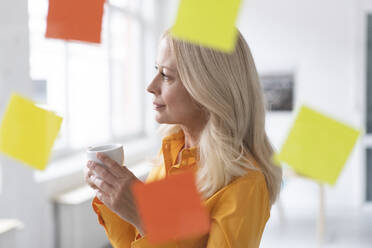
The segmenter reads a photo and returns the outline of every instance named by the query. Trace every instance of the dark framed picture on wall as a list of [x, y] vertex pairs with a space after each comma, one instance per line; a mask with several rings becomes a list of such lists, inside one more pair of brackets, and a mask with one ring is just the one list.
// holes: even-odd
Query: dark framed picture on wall
[[265, 74], [260, 74], [260, 79], [264, 92], [266, 104], [268, 111], [292, 111], [294, 106], [294, 75], [290, 73], [269, 73]]

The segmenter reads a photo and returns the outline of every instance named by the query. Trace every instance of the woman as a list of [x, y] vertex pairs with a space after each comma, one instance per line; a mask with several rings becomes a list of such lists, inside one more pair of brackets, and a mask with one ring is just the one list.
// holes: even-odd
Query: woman
[[149, 243], [142, 228], [130, 188], [131, 184], [139, 180], [125, 167], [119, 165], [101, 154], [97, 156], [108, 168], [107, 170], [90, 161], [87, 166], [85, 181], [96, 190], [96, 197], [93, 201], [93, 207], [113, 247], [136, 247], [140, 248], [155, 247], [243, 247], [247, 248], [259, 247], [262, 234], [270, 213], [271, 206], [275, 201], [279, 193], [282, 173], [280, 168], [274, 166], [271, 160], [273, 151], [265, 132], [265, 113], [263, 97], [254, 63], [248, 45], [239, 32], [235, 52], [228, 54], [175, 39], [168, 32], [163, 35], [160, 43], [156, 66], [157, 74], [146, 90], [154, 95], [154, 105], [156, 112], [156, 121], [162, 124], [163, 143], [161, 151], [157, 160], [159, 164], [150, 173], [147, 183], [184, 170], [195, 169], [197, 178], [197, 186], [203, 197], [211, 219], [211, 228], [209, 234], [187, 240], [175, 240], [166, 245], [154, 246]]

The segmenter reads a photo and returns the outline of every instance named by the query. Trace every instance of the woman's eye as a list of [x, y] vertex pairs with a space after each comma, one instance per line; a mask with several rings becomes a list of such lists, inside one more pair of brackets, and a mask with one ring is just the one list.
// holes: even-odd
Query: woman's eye
[[168, 76], [163, 73], [161, 73], [161, 75], [164, 80], [168, 80], [170, 78]]

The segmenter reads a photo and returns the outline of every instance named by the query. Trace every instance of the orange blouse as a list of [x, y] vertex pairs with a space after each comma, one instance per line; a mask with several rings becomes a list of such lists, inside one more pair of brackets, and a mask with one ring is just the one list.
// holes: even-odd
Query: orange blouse
[[[218, 191], [203, 203], [209, 212], [211, 220], [211, 228], [209, 234], [186, 240], [175, 240], [163, 245], [153, 245], [148, 242], [146, 236], [142, 237], [136, 228], [122, 219], [103, 204], [95, 197], [92, 204], [94, 210], [98, 216], [99, 223], [104, 227], [108, 238], [114, 248], [192, 248], [196, 247], [201, 248], [240, 248], [258, 248], [267, 221], [270, 215], [270, 209], [269, 196], [264, 175], [258, 171], [249, 170], [247, 174], [238, 178]], [[195, 147], [182, 150], [180, 157], [180, 163], [175, 164], [178, 156], [184, 144], [184, 133], [181, 131], [163, 139], [162, 144], [162, 152], [164, 160], [164, 164], [156, 167], [151, 171], [146, 181], [147, 182], [155, 181], [176, 173], [191, 169], [196, 169], [197, 151]]]

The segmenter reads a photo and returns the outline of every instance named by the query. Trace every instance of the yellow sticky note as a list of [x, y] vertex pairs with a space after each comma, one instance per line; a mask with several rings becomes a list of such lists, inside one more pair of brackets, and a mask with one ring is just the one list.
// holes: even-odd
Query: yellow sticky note
[[62, 122], [62, 118], [51, 112], [38, 107], [30, 100], [24, 98], [17, 94], [12, 94], [11, 98], [2, 121], [0, 128], [0, 151], [6, 155], [22, 162], [36, 169], [43, 170], [45, 169], [51, 152], [54, 141], [56, 138]]
[[230, 52], [234, 50], [237, 37], [237, 30], [235, 25], [238, 14], [241, 0], [181, 0], [175, 25], [172, 27], [171, 34], [176, 38], [199, 44], [208, 47], [221, 50], [225, 52]]
[[271, 161], [272, 159], [272, 163], [279, 167], [282, 167], [281, 162], [279, 158], [279, 154], [278, 153], [274, 153], [272, 156]]
[[290, 166], [297, 172], [303, 175], [319, 181], [328, 183], [334, 185], [344, 166], [360, 134], [360, 131], [338, 121], [324, 115], [306, 106], [302, 106], [286, 141], [282, 147], [278, 159], [286, 163]]

